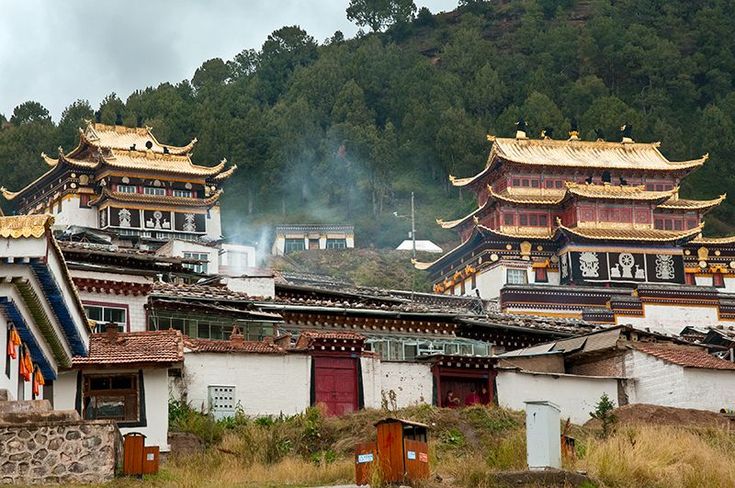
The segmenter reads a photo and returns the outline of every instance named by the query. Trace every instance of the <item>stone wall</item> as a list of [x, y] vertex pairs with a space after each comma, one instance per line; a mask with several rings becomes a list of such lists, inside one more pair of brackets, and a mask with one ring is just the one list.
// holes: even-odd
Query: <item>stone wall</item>
[[0, 482], [4, 484], [101, 483], [111, 480], [115, 474], [116, 462], [122, 451], [120, 435], [113, 421], [71, 421], [59, 422], [17, 424], [0, 424]]
[[114, 420], [83, 421], [75, 410], [52, 410], [48, 400], [18, 401], [0, 401], [0, 484], [17, 484], [21, 485], [59, 483], [103, 483], [113, 479], [117, 466], [121, 465], [122, 439]]

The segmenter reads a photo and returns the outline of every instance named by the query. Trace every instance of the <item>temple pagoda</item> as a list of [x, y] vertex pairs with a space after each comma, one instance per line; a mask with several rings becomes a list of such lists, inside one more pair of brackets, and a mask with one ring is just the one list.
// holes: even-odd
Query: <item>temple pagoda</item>
[[[416, 263], [417, 267], [429, 270], [437, 293], [461, 295], [478, 293], [485, 299], [500, 298], [503, 307], [503, 289], [513, 285], [581, 285], [587, 287], [627, 287], [633, 289], [642, 284], [706, 285], [735, 290], [735, 238], [709, 239], [702, 237], [703, 216], [725, 199], [725, 194], [710, 200], [692, 200], [679, 197], [679, 186], [682, 179], [705, 163], [707, 156], [687, 161], [669, 161], [659, 150], [659, 143], [641, 143], [633, 141], [627, 128], [621, 142], [583, 141], [574, 130], [566, 140], [530, 139], [521, 121], [515, 138], [489, 137], [493, 144], [485, 169], [470, 178], [449, 177], [453, 185], [477, 194], [477, 208], [469, 215], [453, 221], [437, 220], [440, 226], [458, 231], [463, 243], [432, 263]], [[541, 287], [534, 288], [535, 304], [543, 302]]]
[[108, 231], [120, 239], [141, 239], [153, 242], [164, 242], [172, 239], [195, 240], [201, 237], [216, 239], [221, 237], [219, 202], [223, 184], [237, 168], [233, 165], [228, 168], [225, 160], [211, 167], [193, 164], [190, 156], [197, 139], [184, 146], [173, 146], [160, 143], [148, 127], [131, 128], [120, 125], [113, 126], [89, 122], [84, 129], [80, 128], [78, 145], [68, 153], [60, 149], [57, 158], [41, 155], [49, 170], [21, 190], [14, 192], [1, 188], [3, 196], [11, 201], [16, 214], [35, 214], [46, 213], [54, 215], [57, 225], [72, 225]]

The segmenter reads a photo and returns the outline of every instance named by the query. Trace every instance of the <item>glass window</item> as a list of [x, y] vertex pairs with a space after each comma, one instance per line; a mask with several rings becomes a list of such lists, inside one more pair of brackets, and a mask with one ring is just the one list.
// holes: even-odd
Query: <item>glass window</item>
[[521, 182], [521, 186], [524, 187], [529, 187], [530, 185], [530, 183], [529, 179], [522, 179]]
[[512, 181], [512, 186], [516, 187], [519, 186], [520, 186], [520, 179], [518, 178], [513, 178]]
[[507, 275], [506, 284], [527, 284], [528, 280], [526, 270], [524, 269], [507, 269]]
[[197, 260], [202, 262], [198, 263], [199, 264], [187, 263], [182, 266], [193, 271], [196, 273], [206, 274], [208, 271], [208, 267], [209, 253], [184, 252], [183, 257], [187, 259], [192, 259]]
[[174, 189], [173, 192], [173, 196], [176, 197], [180, 197], [191, 198], [192, 196], [192, 191], [188, 190]]
[[548, 188], [554, 188], [554, 181], [552, 180], [546, 180], [545, 183], [545, 187]]
[[532, 215], [529, 215], [529, 225], [532, 226], [538, 226], [538, 215], [534, 214], [530, 214]]
[[117, 192], [124, 193], [137, 193], [137, 187], [134, 185], [124, 185], [120, 184], [116, 186]]
[[534, 179], [535, 180], [531, 180], [531, 187], [534, 188], [539, 188], [539, 181]]
[[146, 195], [165, 196], [166, 192], [165, 188], [151, 187], [144, 187], [144, 192]]
[[539, 226], [546, 227], [548, 224], [547, 215], [543, 214], [542, 214], [540, 215], [539, 216]]
[[504, 225], [514, 225], [514, 216], [515, 215], [506, 213], [506, 214], [503, 215], [504, 221]]
[[346, 244], [346, 239], [327, 239], [326, 244], [326, 248], [329, 249], [346, 249], [347, 245]]
[[84, 305], [85, 312], [88, 319], [98, 322], [96, 332], [104, 332], [105, 326], [108, 323], [116, 323], [120, 332], [125, 331], [127, 323], [127, 308], [99, 305]]
[[418, 345], [416, 344], [405, 344], [404, 347], [404, 359], [408, 361], [413, 360], [415, 359], [418, 353]]
[[84, 383], [84, 394], [83, 415], [85, 419], [109, 419], [127, 422], [139, 420], [139, 400], [137, 375], [132, 374], [119, 375], [87, 376]]
[[520, 215], [519, 224], [521, 226], [527, 226], [528, 224], [528, 215], [524, 214], [522, 214]]
[[286, 238], [285, 241], [284, 251], [287, 253], [301, 251], [305, 250], [305, 244], [304, 239], [299, 238], [297, 239], [290, 239]]
[[556, 181], [555, 182], [555, 188], [559, 189], [563, 188], [563, 181], [559, 180], [558, 180]]

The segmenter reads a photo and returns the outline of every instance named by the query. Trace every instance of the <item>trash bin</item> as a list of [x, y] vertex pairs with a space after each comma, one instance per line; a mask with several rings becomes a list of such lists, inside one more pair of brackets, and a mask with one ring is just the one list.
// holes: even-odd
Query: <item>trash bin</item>
[[141, 433], [136, 432], [132, 432], [124, 435], [124, 449], [123, 474], [129, 476], [139, 476], [143, 474], [144, 449], [146, 436]]
[[144, 449], [143, 470], [143, 474], [155, 474], [159, 471], [160, 455], [160, 451], [159, 446], [145, 446]]

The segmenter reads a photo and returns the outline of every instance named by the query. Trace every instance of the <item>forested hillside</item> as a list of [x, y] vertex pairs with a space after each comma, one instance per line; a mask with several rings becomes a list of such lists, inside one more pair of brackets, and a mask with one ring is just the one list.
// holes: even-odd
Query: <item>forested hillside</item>
[[[483, 166], [489, 147], [485, 134], [510, 135], [519, 116], [523, 115], [535, 137], [542, 127], [552, 126], [556, 138], [566, 137], [572, 120], [577, 120], [584, 139], [593, 139], [600, 128], [609, 140], [619, 140], [619, 125], [630, 122], [635, 140], [661, 140], [663, 152], [672, 159], [694, 158], [708, 151], [712, 159], [686, 181], [682, 193], [704, 199], [728, 191], [735, 181], [735, 15], [730, 1], [644, 0], [588, 1], [559, 0], [463, 1], [455, 12], [433, 16], [424, 8], [415, 15], [410, 7], [402, 18], [348, 40], [339, 31], [327, 40], [316, 40], [297, 26], [284, 27], [271, 33], [259, 50], [246, 50], [230, 60], [212, 59], [204, 62], [189, 80], [142, 89], [123, 101], [112, 93], [96, 108], [81, 100], [70, 104], [56, 125], [41, 105], [28, 101], [0, 120], [0, 185], [17, 190], [46, 169], [39, 152], [56, 153], [57, 146], [72, 150], [81, 121], [99, 116], [102, 122], [114, 123], [119, 114], [126, 125], [148, 124], [162, 141], [181, 145], [198, 136], [194, 159], [201, 164], [214, 164], [224, 157], [240, 166], [228, 184], [223, 201], [226, 233], [257, 240], [260, 225], [287, 222], [343, 222], [356, 224], [358, 244], [393, 248], [405, 237], [409, 224], [392, 213], [407, 214], [410, 191], [416, 191], [419, 236], [448, 245], [455, 237], [434, 225], [434, 217], [454, 218], [472, 209], [472, 199], [447, 185], [447, 175], [472, 175]], [[731, 199], [709, 217], [709, 233], [718, 234], [734, 230], [735, 212]], [[80, 75], [79, 96], [84, 96], [84, 78]]]

